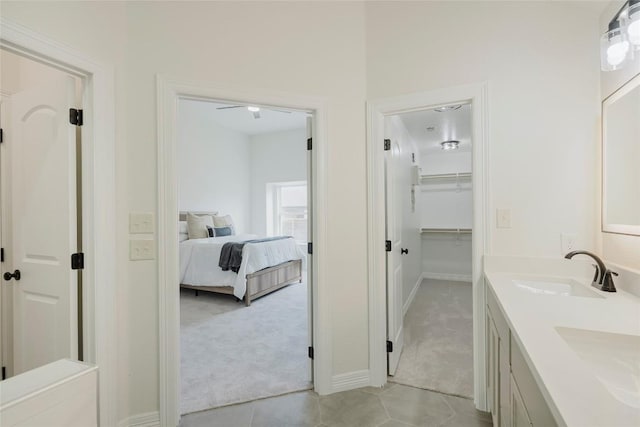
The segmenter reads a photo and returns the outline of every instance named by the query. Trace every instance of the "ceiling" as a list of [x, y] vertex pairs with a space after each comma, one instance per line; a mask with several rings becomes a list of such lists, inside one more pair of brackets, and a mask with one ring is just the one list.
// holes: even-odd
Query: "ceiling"
[[[457, 110], [442, 112], [438, 112], [432, 109], [400, 114], [399, 116], [412, 138], [416, 143], [420, 152], [442, 152], [440, 143], [447, 140], [460, 140], [458, 152], [471, 151], [471, 104], [464, 104]], [[428, 130], [429, 127], [434, 127], [434, 130]]]
[[[223, 109], [217, 109], [220, 107], [226, 107], [239, 104], [231, 104], [200, 100], [181, 100], [181, 108], [190, 109], [198, 109], [199, 114], [204, 114], [213, 121], [226, 128], [249, 135], [253, 135], [304, 128], [306, 127], [306, 119], [309, 113], [297, 111], [292, 111], [289, 113], [279, 111], [271, 110], [266, 107], [260, 107], [260, 118], [256, 119], [245, 105], [239, 108]], [[287, 109], [277, 107], [277, 110], [287, 111]]]

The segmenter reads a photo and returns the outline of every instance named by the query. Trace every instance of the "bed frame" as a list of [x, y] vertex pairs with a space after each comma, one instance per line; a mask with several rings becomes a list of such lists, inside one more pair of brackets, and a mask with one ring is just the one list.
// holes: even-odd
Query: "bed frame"
[[[282, 288], [290, 284], [298, 282], [302, 282], [302, 260], [292, 260], [246, 275], [247, 287], [244, 298], [246, 306], [250, 306], [253, 300]], [[196, 291], [203, 291], [224, 294], [233, 295], [233, 287], [229, 286], [197, 286], [180, 284], [180, 288], [192, 289]], [[183, 221], [186, 220], [186, 212], [179, 212], [179, 220]], [[214, 215], [218, 212], [192, 212], [198, 215], [207, 214]]]
[[[293, 260], [246, 275], [247, 281], [247, 289], [244, 298], [246, 306], [250, 306], [253, 300], [282, 288], [290, 284], [298, 282], [302, 282], [302, 260]], [[196, 286], [181, 284], [180, 287], [194, 290], [233, 295], [233, 287], [229, 286]]]

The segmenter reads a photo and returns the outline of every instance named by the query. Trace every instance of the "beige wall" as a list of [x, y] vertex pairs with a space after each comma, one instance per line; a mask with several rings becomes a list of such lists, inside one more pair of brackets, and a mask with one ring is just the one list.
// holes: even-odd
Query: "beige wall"
[[4, 2], [0, 5], [2, 16], [40, 32], [115, 67], [117, 115], [116, 142], [119, 347], [119, 417], [158, 410], [158, 304], [157, 261], [133, 262], [128, 261], [128, 212], [156, 212], [156, 116], [155, 74], [160, 73], [184, 80], [201, 80], [230, 86], [326, 97], [329, 107], [328, 258], [325, 285], [331, 298], [334, 375], [368, 368], [367, 329], [365, 100], [374, 98], [488, 80], [490, 87], [491, 207], [512, 208], [512, 230], [492, 230], [493, 253], [502, 254], [560, 256], [560, 232], [576, 233], [579, 246], [592, 250], [595, 245], [596, 200], [595, 179], [598, 115], [598, 18], [601, 12], [591, 3], [418, 3], [251, 3], [53, 2]]
[[[600, 250], [604, 258], [608, 261], [636, 270], [640, 270], [640, 236], [632, 236], [600, 232], [601, 228], [601, 211], [598, 210], [597, 230], [599, 231]], [[613, 93], [625, 83], [640, 72], [640, 55], [636, 55], [635, 60], [631, 63], [627, 64], [623, 69], [609, 72], [601, 72], [600, 79], [601, 87], [600, 98], [603, 100]], [[601, 15], [599, 25], [599, 33], [605, 33], [609, 22], [621, 7], [624, 1], [615, 0], [609, 3]], [[601, 172], [600, 160], [601, 148], [599, 143], [598, 156], [598, 172]], [[601, 195], [600, 189], [598, 195], [599, 199]]]

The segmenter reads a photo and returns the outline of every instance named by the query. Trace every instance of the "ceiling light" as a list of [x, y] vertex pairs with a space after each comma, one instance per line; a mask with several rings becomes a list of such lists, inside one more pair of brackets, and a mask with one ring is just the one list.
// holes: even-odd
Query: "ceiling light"
[[260, 108], [256, 106], [249, 106], [247, 107], [248, 111], [252, 112], [256, 113], [254, 112], [259, 112], [260, 110]]
[[434, 109], [434, 111], [439, 112], [446, 112], [460, 109], [462, 105], [451, 105], [449, 106], [445, 106], [439, 107]]
[[459, 148], [459, 141], [457, 140], [447, 140], [449, 141], [444, 141], [440, 143], [442, 149], [445, 150], [454, 150]]

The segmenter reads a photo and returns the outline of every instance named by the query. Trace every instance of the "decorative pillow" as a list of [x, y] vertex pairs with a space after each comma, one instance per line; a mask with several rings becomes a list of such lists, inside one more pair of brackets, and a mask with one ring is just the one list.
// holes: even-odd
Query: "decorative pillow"
[[214, 232], [216, 237], [230, 236], [233, 235], [233, 231], [231, 227], [216, 227]]
[[195, 215], [189, 212], [187, 215], [187, 221], [188, 235], [189, 239], [207, 238], [209, 235], [207, 228], [207, 226], [213, 227], [214, 225], [212, 216], [208, 215], [203, 215], [201, 216]]
[[189, 239], [188, 234], [189, 233], [179, 233], [179, 242], [183, 242]]
[[208, 237], [216, 237], [215, 232], [213, 227], [207, 225], [206, 227], [208, 232]]
[[229, 215], [220, 216], [214, 215], [213, 217], [214, 227], [217, 228], [223, 228], [227, 227], [231, 229], [231, 234], [229, 235], [235, 235], [235, 229], [232, 217]]
[[187, 221], [179, 221], [179, 233], [189, 234], [188, 233], [188, 228]]

